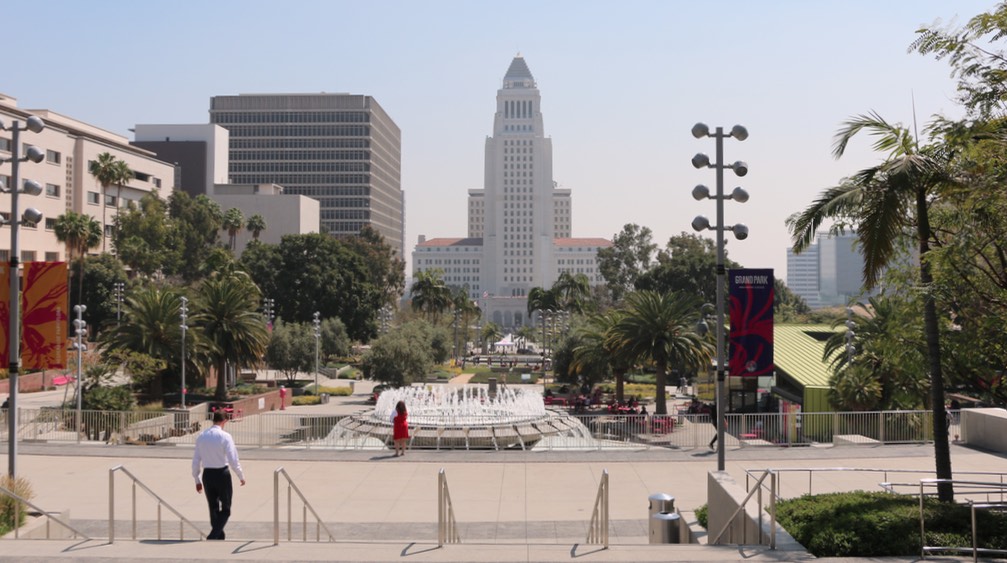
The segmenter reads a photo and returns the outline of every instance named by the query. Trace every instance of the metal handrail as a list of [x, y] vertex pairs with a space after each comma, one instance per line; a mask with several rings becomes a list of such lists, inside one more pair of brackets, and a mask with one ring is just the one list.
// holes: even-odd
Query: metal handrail
[[920, 479], [919, 486], [920, 526], [921, 540], [921, 555], [924, 559], [928, 552], [946, 552], [971, 553], [974, 561], [978, 561], [978, 553], [989, 554], [1006, 554], [1007, 550], [986, 548], [979, 548], [977, 539], [976, 508], [993, 509], [1007, 509], [1007, 503], [973, 503], [970, 499], [972, 545], [968, 547], [964, 546], [927, 546], [926, 541], [924, 515], [924, 501], [926, 496], [923, 489], [927, 486], [935, 487], [941, 484], [950, 484], [957, 489], [959, 485], [968, 486], [976, 486], [1005, 489], [1005, 484], [997, 483], [948, 479]]
[[[15, 500], [15, 504], [13, 512], [13, 516], [15, 520], [19, 519], [20, 511], [20, 504], [25, 504], [47, 518], [46, 523], [46, 539], [50, 539], [50, 521], [54, 521], [72, 532], [75, 538], [78, 536], [88, 540], [92, 539], [86, 534], [82, 532], [68, 523], [42, 509], [28, 500], [5, 488], [0, 485], [0, 494], [8, 496]], [[13, 523], [14, 533], [14, 538], [19, 540], [19, 531], [20, 527], [16, 521]]]
[[461, 543], [457, 527], [457, 522], [455, 518], [446, 479], [445, 469], [441, 468], [438, 474], [438, 547], [442, 547], [446, 543]]
[[161, 527], [161, 506], [165, 507], [179, 519], [179, 539], [184, 541], [184, 523], [188, 525], [197, 532], [199, 539], [204, 539], [205, 535], [201, 532], [199, 528], [143, 483], [122, 465], [118, 465], [109, 470], [109, 544], [114, 543], [115, 535], [115, 472], [120, 471], [132, 479], [132, 539], [136, 540], [137, 536], [136, 499], [136, 493], [137, 485], [157, 501], [157, 539], [162, 540]]
[[609, 546], [609, 475], [607, 469], [603, 471], [593, 509], [591, 520], [589, 524], [589, 531], [586, 540], [586, 544], [602, 544], [606, 550]]
[[[935, 472], [931, 470], [842, 467], [841, 467], [817, 467], [813, 468], [782, 468], [746, 469], [746, 491], [750, 485], [750, 481], [755, 474], [770, 470], [777, 474], [778, 484], [777, 490], [782, 491], [782, 474], [796, 472], [808, 472], [808, 489], [806, 494], [813, 494], [813, 477], [816, 472], [848, 472], [883, 473], [883, 480], [880, 484], [883, 488], [887, 485], [899, 485], [899, 483], [891, 483], [888, 478], [890, 474], [924, 474], [931, 475]], [[999, 483], [987, 483], [995, 487], [1007, 487], [1007, 474], [999, 472], [963, 471], [955, 471], [955, 475], [980, 477], [989, 476], [998, 477]], [[917, 483], [910, 484], [915, 487]]]
[[321, 541], [320, 536], [321, 529], [324, 529], [330, 542], [336, 539], [322, 519], [314, 509], [283, 467], [274, 470], [274, 494], [273, 527], [273, 545], [279, 545], [279, 476], [283, 475], [287, 483], [287, 541], [292, 541], [292, 491], [296, 493], [302, 503], [302, 541], [307, 541], [307, 514], [309, 510], [316, 520], [316, 541]]
[[769, 537], [771, 550], [776, 550], [776, 510], [777, 486], [777, 477], [774, 470], [767, 469], [748, 493], [725, 523], [723, 527], [710, 544], [716, 545], [726, 531], [734, 525], [735, 519], [755, 493], [759, 492], [758, 509], [759, 520], [758, 524], [759, 544], [762, 545], [763, 538], [762, 525], [762, 485], [767, 476], [771, 476], [770, 483], [770, 501], [769, 512], [771, 520]]

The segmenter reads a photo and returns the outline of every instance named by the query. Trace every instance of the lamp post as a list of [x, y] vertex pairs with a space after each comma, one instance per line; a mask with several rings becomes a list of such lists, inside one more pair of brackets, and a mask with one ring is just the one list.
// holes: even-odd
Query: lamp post
[[320, 312], [315, 311], [314, 316], [313, 324], [314, 328], [314, 335], [316, 343], [315, 350], [315, 393], [319, 394], [318, 378], [319, 372], [319, 345], [321, 333], [320, 330]]
[[853, 320], [854, 311], [852, 307], [846, 307], [847, 318], [845, 325], [847, 329], [845, 337], [846, 341], [847, 363], [847, 368], [852, 367], [854, 355], [856, 351], [854, 343], [856, 323]]
[[265, 298], [263, 301], [263, 305], [264, 313], [267, 323], [267, 329], [272, 330], [273, 325], [275, 301], [271, 298]]
[[188, 328], [187, 323], [188, 305], [188, 298], [183, 296], [179, 298], [181, 302], [180, 309], [180, 316], [181, 322], [180, 326], [181, 332], [181, 387], [180, 394], [181, 408], [186, 409], [186, 380], [185, 376], [186, 362], [186, 337]]
[[[41, 185], [28, 179], [20, 186], [19, 165], [21, 161], [42, 162], [46, 153], [34, 146], [29, 146], [24, 157], [20, 156], [20, 131], [28, 131], [39, 134], [46, 126], [41, 119], [35, 116], [28, 116], [22, 128], [17, 120], [13, 120], [10, 129], [12, 134], [11, 149], [11, 157], [7, 159], [0, 159], [0, 163], [12, 162], [11, 186], [2, 187], [2, 191], [11, 193], [11, 205], [9, 223], [11, 230], [11, 240], [9, 260], [9, 291], [10, 295], [8, 332], [9, 342], [9, 400], [8, 423], [8, 471], [11, 478], [16, 477], [17, 437], [17, 411], [18, 375], [21, 361], [20, 352], [19, 246], [18, 234], [19, 218], [18, 196], [21, 192], [31, 195], [39, 195], [42, 191]], [[37, 209], [29, 208], [24, 211], [23, 221], [36, 223], [42, 220], [42, 214]], [[5, 124], [0, 120], [0, 129], [6, 129]]]
[[716, 401], [717, 411], [718, 471], [725, 471], [725, 451], [724, 436], [726, 416], [725, 386], [726, 382], [724, 339], [724, 288], [726, 273], [725, 269], [724, 230], [731, 230], [739, 241], [748, 237], [748, 228], [742, 223], [727, 227], [724, 223], [723, 201], [728, 198], [743, 203], [748, 200], [749, 195], [744, 189], [737, 187], [728, 195], [724, 195], [724, 168], [731, 168], [738, 177], [744, 177], [748, 171], [748, 165], [740, 160], [726, 166], [723, 161], [723, 140], [729, 136], [743, 141], [749, 136], [744, 126], [734, 125], [730, 132], [725, 133], [722, 127], [718, 127], [712, 132], [704, 123], [698, 123], [692, 127], [692, 133], [695, 138], [712, 137], [716, 140], [716, 161], [712, 163], [707, 155], [702, 153], [696, 154], [692, 159], [692, 163], [695, 168], [714, 168], [716, 173], [716, 193], [711, 195], [709, 188], [704, 185], [698, 185], [691, 191], [695, 200], [712, 199], [716, 200], [716, 225], [712, 225], [706, 216], [696, 216], [691, 225], [697, 232], [707, 229], [716, 230], [717, 261], [716, 266], [716, 293], [717, 331], [716, 340], [717, 366]]
[[73, 322], [76, 339], [75, 345], [77, 352], [76, 378], [77, 382], [76, 389], [76, 423], [77, 441], [80, 442], [82, 426], [82, 353], [84, 348], [83, 341], [83, 337], [86, 332], [86, 324], [83, 318], [83, 314], [86, 310], [86, 306], [82, 304], [78, 304], [73, 307], [76, 317]]
[[117, 326], [119, 326], [121, 322], [121, 306], [124, 294], [124, 290], [125, 284], [122, 282], [117, 282], [113, 284], [114, 286], [114, 294], [116, 301], [116, 312]]
[[453, 315], [453, 359], [456, 365], [457, 364], [458, 358], [458, 336], [459, 322], [461, 314], [460, 308], [455, 307]]

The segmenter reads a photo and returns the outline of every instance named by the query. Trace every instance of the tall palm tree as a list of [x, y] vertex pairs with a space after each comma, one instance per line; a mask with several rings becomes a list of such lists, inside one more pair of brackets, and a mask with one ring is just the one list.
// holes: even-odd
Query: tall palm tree
[[590, 369], [610, 371], [616, 380], [616, 401], [624, 401], [624, 390], [625, 376], [633, 366], [634, 360], [622, 345], [623, 341], [613, 337], [612, 332], [626, 314], [623, 310], [614, 309], [602, 314], [595, 314], [589, 317], [586, 324], [578, 330], [580, 345], [574, 349], [573, 368], [579, 373]]
[[574, 313], [582, 313], [586, 304], [588, 303], [591, 295], [590, 281], [586, 275], [582, 273], [578, 273], [574, 275], [567, 271], [563, 271], [551, 288], [561, 309]]
[[97, 246], [103, 239], [102, 228], [94, 218], [86, 214], [79, 214], [69, 210], [66, 213], [57, 217], [53, 229], [58, 241], [66, 244], [69, 261], [73, 261], [75, 257], [79, 259], [78, 284], [78, 294], [77, 303], [82, 302], [84, 257], [88, 250]]
[[210, 348], [210, 361], [217, 371], [216, 400], [224, 400], [227, 394], [226, 371], [228, 365], [234, 366], [236, 370], [243, 366], [259, 361], [265, 352], [270, 337], [258, 309], [260, 294], [258, 289], [244, 273], [240, 271], [225, 275], [217, 275], [204, 280], [200, 286], [195, 300], [196, 312], [192, 318], [194, 325], [199, 327]]
[[610, 329], [608, 346], [623, 351], [627, 357], [642, 361], [652, 361], [656, 368], [656, 414], [667, 414], [666, 389], [666, 377], [669, 366], [677, 366], [683, 372], [696, 371], [707, 367], [713, 354], [709, 342], [696, 333], [694, 319], [697, 307], [695, 302], [679, 293], [660, 293], [652, 291], [638, 291], [627, 296], [625, 315]]
[[432, 270], [425, 270], [418, 272], [410, 289], [411, 299], [411, 308], [426, 315], [430, 321], [436, 324], [442, 313], [451, 307], [451, 290], [447, 287], [442, 278], [442, 272], [437, 269]]
[[257, 241], [262, 231], [266, 230], [266, 223], [264, 217], [260, 214], [254, 214], [248, 218], [246, 226], [247, 230], [251, 232], [253, 239]]
[[486, 353], [486, 347], [485, 345], [487, 341], [494, 342], [502, 335], [501, 327], [492, 321], [488, 321], [483, 327], [479, 336], [480, 340], [480, 348], [482, 353]]
[[236, 208], [229, 208], [224, 215], [222, 227], [228, 232], [229, 238], [229, 248], [233, 251], [235, 250], [236, 236], [239, 231], [244, 227], [245, 221], [244, 216], [240, 209]]
[[[125, 161], [121, 160], [117, 160], [114, 165], [114, 182], [117, 188], [116, 199], [116, 214], [113, 220], [113, 241], [118, 240], [119, 219], [119, 215], [122, 208], [121, 191], [124, 185], [128, 184], [134, 177], [134, 173]], [[117, 247], [115, 252], [118, 253]]]
[[[863, 278], [865, 287], [870, 289], [876, 286], [886, 266], [899, 255], [899, 244], [910, 232], [915, 234], [920, 285], [923, 289], [924, 334], [926, 342], [931, 395], [936, 473], [939, 479], [951, 480], [952, 474], [945, 405], [945, 389], [942, 371], [938, 321], [931, 269], [928, 257], [932, 235], [928, 208], [940, 198], [942, 189], [955, 185], [948, 171], [949, 155], [945, 146], [934, 144], [922, 146], [907, 128], [887, 122], [876, 113], [854, 117], [845, 123], [836, 136], [833, 153], [837, 159], [844, 154], [849, 142], [857, 133], [864, 131], [875, 137], [874, 150], [887, 154], [881, 164], [861, 170], [838, 186], [826, 189], [812, 205], [788, 221], [795, 252], [800, 252], [811, 244], [819, 228], [826, 219], [850, 220], [855, 224], [864, 262]], [[938, 496], [942, 501], [953, 502], [953, 488], [947, 480], [938, 486]]]
[[[127, 164], [106, 151], [97, 155], [96, 160], [89, 162], [89, 171], [102, 187], [102, 208], [103, 212], [102, 223], [102, 253], [106, 250], [105, 244], [104, 227], [107, 223], [107, 208], [106, 202], [108, 186], [118, 185], [120, 193], [122, 184], [127, 183], [133, 175]], [[119, 198], [117, 194], [116, 205], [118, 210]]]

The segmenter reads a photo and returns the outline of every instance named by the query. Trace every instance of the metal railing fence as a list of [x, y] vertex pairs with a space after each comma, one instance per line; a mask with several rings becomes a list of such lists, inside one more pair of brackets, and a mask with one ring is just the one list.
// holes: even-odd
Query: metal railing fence
[[438, 473], [437, 497], [438, 501], [438, 546], [442, 548], [445, 543], [461, 543], [456, 520], [446, 478], [445, 470], [441, 468]]
[[324, 529], [330, 542], [336, 539], [322, 519], [317, 513], [283, 467], [274, 470], [273, 491], [273, 545], [278, 545], [280, 537], [280, 510], [279, 506], [280, 492], [280, 475], [282, 474], [287, 484], [287, 541], [292, 541], [292, 501], [293, 493], [296, 493], [302, 504], [302, 521], [301, 525], [302, 535], [301, 541], [307, 542], [307, 515], [309, 511], [315, 519], [316, 542], [321, 542], [321, 530]]
[[[625, 447], [638, 449], [659, 448], [691, 449], [706, 447], [717, 433], [708, 415], [677, 412], [666, 415], [648, 415], [592, 410], [578, 412], [556, 409], [551, 416], [516, 417], [512, 422], [491, 416], [436, 420], [427, 417], [420, 423], [411, 424], [412, 446], [430, 449], [496, 449], [577, 450]], [[931, 411], [886, 411], [878, 412], [727, 414], [726, 447], [805, 446], [819, 444], [907, 444], [932, 442]], [[18, 409], [18, 440], [24, 442], [78, 442], [117, 444], [154, 444], [193, 445], [199, 432], [211, 424], [206, 418], [186, 411], [82, 411], [79, 420], [74, 409]], [[390, 447], [390, 423], [383, 417], [335, 415], [272, 411], [246, 415], [229, 423], [228, 430], [239, 447], [293, 447], [346, 450], [378, 450]], [[958, 417], [952, 412], [949, 434], [958, 435]], [[6, 423], [0, 430], [0, 441], [6, 442]], [[0, 412], [4, 418], [12, 413]]]
[[109, 544], [114, 543], [115, 537], [115, 473], [121, 472], [130, 478], [132, 484], [131, 509], [131, 521], [132, 539], [137, 540], [137, 509], [136, 492], [138, 486], [154, 499], [157, 503], [156, 521], [157, 525], [157, 539], [162, 540], [162, 507], [166, 508], [179, 519], [179, 539], [184, 541], [184, 528], [186, 524], [196, 531], [198, 539], [204, 539], [205, 536], [198, 527], [143, 483], [122, 465], [117, 465], [109, 470], [109, 515], [108, 522]]
[[45, 527], [45, 539], [51, 539], [51, 531], [50, 524], [54, 521], [61, 526], [72, 532], [74, 538], [80, 537], [88, 540], [92, 539], [86, 534], [60, 518], [43, 510], [28, 500], [5, 488], [0, 485], [0, 495], [10, 497], [14, 502], [11, 513], [12, 520], [11, 524], [14, 534], [14, 539], [20, 539], [20, 530], [21, 524], [14, 520], [20, 520], [21, 504], [31, 508], [46, 518]]
[[600, 544], [607, 548], [609, 547], [609, 475], [606, 468], [602, 474], [593, 508], [592, 515], [588, 529], [589, 529], [586, 541], [587, 544]]

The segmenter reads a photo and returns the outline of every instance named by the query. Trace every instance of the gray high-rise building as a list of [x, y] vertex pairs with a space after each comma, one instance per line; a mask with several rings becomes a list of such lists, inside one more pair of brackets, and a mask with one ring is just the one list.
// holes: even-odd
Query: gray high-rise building
[[401, 185], [401, 130], [371, 95], [323, 94], [248, 94], [211, 97], [210, 122], [228, 129], [230, 137], [229, 181], [236, 184], [279, 184], [285, 193], [309, 196], [320, 202], [320, 231], [338, 235], [356, 234], [366, 225], [374, 227], [399, 256], [404, 256], [404, 209]]

